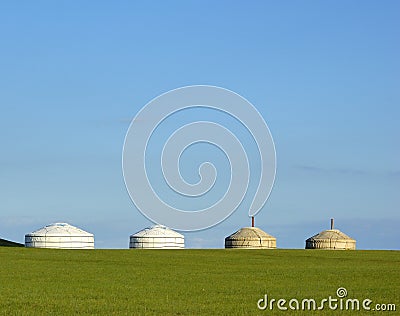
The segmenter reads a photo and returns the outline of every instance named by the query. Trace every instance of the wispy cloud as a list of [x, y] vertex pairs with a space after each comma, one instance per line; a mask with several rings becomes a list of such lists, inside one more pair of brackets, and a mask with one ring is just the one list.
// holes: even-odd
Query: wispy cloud
[[365, 176], [378, 177], [385, 178], [391, 180], [400, 180], [400, 171], [398, 170], [379, 171], [369, 170], [365, 170], [354, 168], [349, 167], [337, 168], [333, 168], [316, 166], [306, 165], [295, 165], [294, 169], [311, 174], [320, 175], [332, 175], [355, 176]]
[[391, 171], [387, 172], [387, 175], [394, 178], [400, 178], [400, 170], [398, 171]]
[[343, 168], [331, 168], [315, 166], [305, 165], [298, 165], [293, 168], [307, 172], [317, 173], [332, 174], [354, 175], [365, 175], [372, 174], [372, 172], [365, 170], [358, 169], [345, 167]]

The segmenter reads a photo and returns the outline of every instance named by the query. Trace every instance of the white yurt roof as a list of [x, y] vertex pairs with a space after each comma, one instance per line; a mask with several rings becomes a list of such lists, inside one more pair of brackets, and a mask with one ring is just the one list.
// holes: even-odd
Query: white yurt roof
[[81, 229], [71, 225], [67, 223], [52, 223], [31, 233], [26, 235], [27, 236], [82, 236], [92, 236], [94, 235]]
[[184, 238], [184, 236], [178, 232], [174, 231], [167, 227], [162, 225], [156, 225], [149, 227], [142, 230], [130, 236], [133, 237], [145, 237], [150, 238], [165, 237], [180, 238]]

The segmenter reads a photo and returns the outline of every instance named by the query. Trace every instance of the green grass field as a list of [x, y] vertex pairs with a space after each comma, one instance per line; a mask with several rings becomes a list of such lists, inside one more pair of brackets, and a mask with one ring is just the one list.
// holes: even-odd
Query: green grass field
[[[0, 314], [5, 315], [180, 315], [293, 315], [322, 315], [396, 315], [400, 314], [400, 251], [323, 251], [301, 250], [93, 250], [60, 250], [13, 248], [0, 248], [0, 279], [1, 289]], [[376, 303], [395, 303], [397, 312], [350, 311], [342, 310], [330, 311], [326, 305], [324, 311], [281, 311], [276, 308], [262, 311], [257, 308], [257, 301], [266, 294], [271, 298], [297, 299], [314, 298], [317, 302], [330, 296], [336, 297], [337, 287], [346, 287], [349, 298], [372, 299], [372, 309]]]

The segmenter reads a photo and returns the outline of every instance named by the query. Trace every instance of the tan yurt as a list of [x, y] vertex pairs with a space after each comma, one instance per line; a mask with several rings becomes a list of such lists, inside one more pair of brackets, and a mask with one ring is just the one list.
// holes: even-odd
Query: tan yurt
[[334, 230], [333, 219], [331, 219], [331, 229], [323, 231], [322, 232], [311, 237], [306, 240], [306, 244], [305, 249], [321, 249], [342, 250], [356, 250], [356, 241], [339, 230], [335, 229]]
[[252, 221], [252, 227], [245, 227], [240, 229], [231, 235], [225, 238], [225, 248], [234, 248], [257, 249], [276, 249], [276, 238], [270, 235], [259, 228], [254, 227], [254, 218]]

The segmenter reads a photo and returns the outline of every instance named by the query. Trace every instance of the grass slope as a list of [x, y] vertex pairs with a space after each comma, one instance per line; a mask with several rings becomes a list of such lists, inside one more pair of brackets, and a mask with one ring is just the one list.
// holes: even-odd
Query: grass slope
[[[296, 299], [311, 298], [320, 300], [329, 296], [336, 297], [337, 287], [346, 287], [349, 297], [362, 299], [369, 298], [375, 303], [395, 303], [398, 314], [400, 309], [400, 251], [323, 251], [301, 250], [85, 250], [60, 250], [17, 248], [0, 248], [0, 282], [1, 286], [0, 315], [72, 315], [76, 314], [99, 315], [263, 315], [271, 314], [292, 315], [293, 311], [266, 310], [261, 312], [257, 308], [257, 301], [266, 294], [274, 298]], [[296, 315], [322, 314], [343, 315], [396, 315], [396, 312], [331, 311], [326, 309], [322, 312], [297, 311]]]
[[24, 245], [19, 243], [14, 242], [3, 239], [0, 238], [0, 247], [24, 247]]

